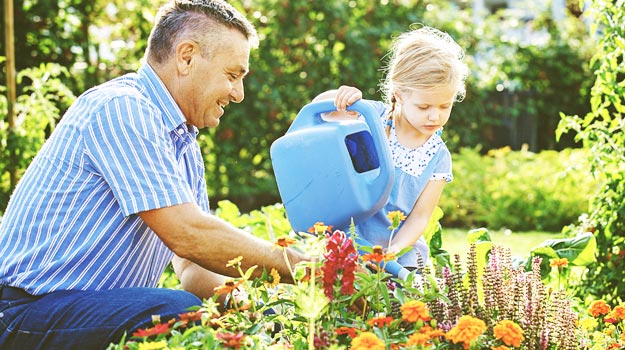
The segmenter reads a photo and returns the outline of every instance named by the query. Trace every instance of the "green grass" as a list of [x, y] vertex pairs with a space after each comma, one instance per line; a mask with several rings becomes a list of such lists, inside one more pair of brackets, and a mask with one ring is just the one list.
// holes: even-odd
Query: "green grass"
[[[490, 237], [494, 243], [505, 247], [510, 248], [512, 256], [521, 257], [526, 257], [532, 249], [548, 239], [562, 238], [560, 233], [535, 231], [527, 232], [512, 232], [508, 230], [493, 231], [489, 230]], [[466, 237], [469, 230], [450, 228], [443, 228], [443, 249], [447, 250], [452, 258], [455, 254], [459, 254], [462, 259], [465, 259], [469, 248]]]

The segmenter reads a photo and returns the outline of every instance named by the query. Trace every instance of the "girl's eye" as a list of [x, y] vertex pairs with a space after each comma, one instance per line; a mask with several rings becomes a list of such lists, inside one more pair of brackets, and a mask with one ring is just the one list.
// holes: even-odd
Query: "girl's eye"
[[427, 110], [429, 107], [429, 105], [417, 105], [417, 109], [418, 108], [422, 110]]

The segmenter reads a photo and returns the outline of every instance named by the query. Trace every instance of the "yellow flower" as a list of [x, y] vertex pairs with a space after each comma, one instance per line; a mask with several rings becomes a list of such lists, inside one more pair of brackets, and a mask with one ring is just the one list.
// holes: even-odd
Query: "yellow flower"
[[596, 319], [592, 318], [585, 318], [581, 320], [580, 320], [579, 324], [580, 328], [587, 331], [595, 329], [598, 325], [598, 323]]
[[377, 337], [374, 333], [370, 332], [363, 332], [351, 340], [351, 350], [385, 350], [385, 345], [383, 341]]
[[592, 302], [589, 309], [588, 310], [591, 315], [595, 317], [601, 316], [606, 314], [610, 312], [610, 306], [603, 300], [598, 300]]
[[230, 260], [228, 262], [226, 266], [229, 267], [231, 267], [236, 266], [240, 264], [243, 258], [242, 256], [238, 256], [237, 258]]
[[420, 301], [416, 300], [409, 300], [399, 308], [402, 314], [402, 320], [414, 323], [420, 320], [426, 322], [431, 319], [428, 306], [424, 303]]
[[553, 267], [559, 267], [557, 268], [563, 267], [567, 267], [569, 263], [567, 258], [554, 258], [550, 259], [550, 266]]
[[491, 348], [491, 350], [512, 350], [506, 346], [502, 345], [500, 346]]
[[496, 339], [501, 339], [504, 344], [510, 346], [516, 347], [520, 347], [520, 342], [524, 339], [523, 335], [523, 331], [519, 325], [514, 322], [510, 320], [501, 320], [493, 329], [493, 333]]
[[464, 348], [465, 349], [469, 349], [472, 342], [474, 342], [487, 328], [485, 322], [479, 319], [468, 315], [460, 317], [457, 323], [445, 336], [447, 339], [455, 343], [462, 343]]
[[167, 345], [167, 341], [163, 340], [162, 341], [154, 342], [140, 343], [138, 347], [139, 350], [159, 350], [165, 348]]
[[321, 234], [332, 229], [332, 226], [330, 225], [326, 225], [322, 222], [316, 222], [312, 227], [308, 229], [308, 232], [318, 235], [319, 234]]
[[397, 210], [398, 211], [392, 211], [387, 214], [387, 218], [389, 219], [391, 223], [393, 228], [397, 228], [398, 227], [400, 222], [405, 220], [406, 218], [405, 214], [401, 211]]
[[272, 268], [270, 272], [267, 280], [265, 283], [266, 285], [270, 287], [274, 287], [278, 285], [280, 282], [281, 278], [278, 272], [275, 268]]

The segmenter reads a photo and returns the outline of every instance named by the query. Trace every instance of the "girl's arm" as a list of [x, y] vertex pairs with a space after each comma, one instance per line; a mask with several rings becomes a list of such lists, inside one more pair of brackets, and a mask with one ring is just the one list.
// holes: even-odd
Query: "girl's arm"
[[405, 221], [400, 230], [395, 233], [390, 246], [387, 249], [387, 253], [398, 253], [403, 249], [407, 247], [412, 247], [418, 239], [422, 236], [437, 205], [446, 182], [444, 179], [439, 180], [430, 180], [427, 184]]

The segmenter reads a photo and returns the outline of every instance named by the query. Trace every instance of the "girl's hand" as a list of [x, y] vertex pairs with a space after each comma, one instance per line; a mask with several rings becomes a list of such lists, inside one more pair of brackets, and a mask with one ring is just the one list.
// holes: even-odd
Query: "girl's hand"
[[351, 105], [362, 98], [362, 92], [357, 88], [343, 85], [337, 90], [334, 104], [338, 111], [345, 111], [347, 107]]

